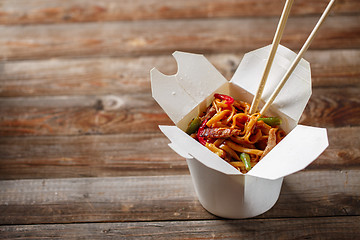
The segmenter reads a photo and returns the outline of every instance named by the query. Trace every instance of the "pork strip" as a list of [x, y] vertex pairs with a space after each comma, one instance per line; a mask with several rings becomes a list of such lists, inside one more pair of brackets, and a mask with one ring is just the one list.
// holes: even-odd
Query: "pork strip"
[[206, 128], [202, 133], [200, 136], [202, 137], [219, 138], [228, 138], [232, 136], [240, 135], [241, 134], [241, 130], [236, 129], [224, 128]]
[[263, 153], [260, 159], [260, 160], [275, 147], [276, 143], [276, 130], [278, 129], [272, 128], [269, 131], [269, 135], [266, 148], [265, 148]]

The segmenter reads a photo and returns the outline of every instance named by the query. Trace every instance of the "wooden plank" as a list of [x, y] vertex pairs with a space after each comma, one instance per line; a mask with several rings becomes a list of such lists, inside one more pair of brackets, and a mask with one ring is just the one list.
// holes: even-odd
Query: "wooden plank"
[[119, 239], [148, 239], [156, 236], [156, 239], [179, 239], [179, 235], [183, 239], [292, 239], [357, 239], [360, 233], [360, 216], [349, 216], [347, 217], [309, 218], [262, 219], [232, 220], [181, 221], [163, 222], [112, 223], [63, 224], [22, 225], [8, 226], [0, 226], [1, 238], [8, 239], [23, 239], [27, 238], [46, 239], [50, 237], [53, 239], [106, 239], [110, 238]]
[[[65, 96], [43, 97], [9, 98], [0, 99], [0, 136], [39, 136], [97, 134], [140, 133], [144, 133], [153, 132], [158, 130], [158, 125], [173, 124], [164, 112], [153, 99], [149, 93], [145, 94], [115, 95], [91, 96]], [[348, 87], [346, 88], [319, 88], [313, 90], [313, 94], [307, 106], [301, 119], [300, 123], [314, 126], [329, 127], [358, 126], [360, 114], [360, 100], [358, 97], [360, 93], [360, 87]]]
[[132, 134], [110, 135], [103, 136], [91, 135], [75, 137], [38, 137], [0, 138], [0, 154], [1, 158], [0, 175], [0, 179], [34, 178], [88, 177], [151, 175], [187, 174], [188, 171], [185, 160], [181, 158], [166, 145], [170, 142], [162, 134], [157, 133], [155, 134]]
[[327, 130], [329, 141], [329, 147], [321, 154], [317, 160], [307, 167], [307, 169], [338, 169], [359, 168], [360, 164], [360, 127], [344, 127], [342, 128], [328, 128]]
[[[7, 224], [67, 223], [86, 222], [116, 222], [137, 221], [217, 219], [218, 218], [204, 210], [197, 200], [189, 175], [182, 175], [178, 176], [138, 177], [103, 178], [49, 179], [0, 181], [0, 224]], [[360, 214], [360, 187], [358, 179], [359, 170], [350, 170], [348, 171], [303, 171], [285, 178], [280, 198], [272, 209], [257, 218], [298, 217], [352, 216]]]
[[[314, 89], [311, 97], [306, 107], [300, 120], [301, 125], [302, 124], [323, 127], [330, 127], [357, 126], [360, 122], [359, 120], [360, 116], [360, 101], [359, 97], [360, 93], [360, 87], [359, 87], [349, 89], [347, 88], [326, 88]], [[353, 117], [348, 118], [350, 115]]]
[[[270, 44], [279, 18], [259, 18], [191, 20], [179, 20], [169, 21], [163, 20], [95, 23], [16, 26], [0, 26], [0, 51], [4, 60], [37, 59], [60, 57], [111, 56], [140, 55], [165, 53], [169, 54], [175, 50], [206, 53], [246, 51], [254, 49]], [[339, 49], [360, 48], [360, 30], [359, 26], [360, 16], [356, 15], [349, 16], [330, 16], [320, 30], [312, 45], [312, 49]], [[289, 20], [281, 43], [293, 50], [300, 49], [319, 17], [294, 17]]]
[[[0, 75], [0, 96], [5, 97], [23, 96], [76, 95], [143, 93], [150, 92], [149, 72], [154, 66], [165, 74], [174, 74], [177, 70], [177, 66], [175, 61], [171, 55], [167, 56], [142, 56], [134, 58], [104, 58], [82, 59], [60, 59], [4, 62], [0, 64], [1, 68]], [[360, 50], [355, 49], [353, 50], [309, 50], [305, 57], [311, 64], [313, 87], [346, 86], [360, 86]], [[243, 54], [208, 54], [206, 56], [225, 77], [230, 80], [242, 58]]]
[[1, 109], [0, 132], [1, 136], [26, 135], [72, 135], [95, 134], [103, 134], [153, 132], [158, 130], [158, 125], [165, 124], [171, 124], [170, 120], [149, 94], [144, 95], [140, 94], [134, 94], [130, 95], [83, 96], [66, 96], [52, 97], [5, 99], [0, 100]]
[[[160, 133], [152, 134], [142, 134], [96, 135], [92, 135], [68, 137], [56, 137], [52, 136], [40, 137], [32, 137], [0, 138], [0, 179], [59, 178], [79, 177], [132, 176], [182, 174], [189, 174], [185, 160], [172, 151], [167, 145], [170, 141]], [[307, 168], [309, 169], [355, 169], [360, 167], [360, 127], [345, 127], [343, 128], [329, 128], [328, 133], [330, 145], [322, 155]]]
[[[82, 22], [103, 21], [135, 20], [146, 19], [168, 19], [191, 18], [210, 18], [229, 17], [280, 16], [283, 5], [283, 1], [260, 0], [234, 1], [230, 0], [220, 0], [212, 1], [204, 0], [190, 1], [174, 0], [170, 2], [165, 0], [124, 0], [120, 1], [112, 0], [94, 1], [74, 0], [70, 1], [58, 0], [49, 1], [43, 0], [28, 1], [24, 0], [0, 0], [0, 24], [24, 24]], [[301, 15], [320, 14], [324, 9], [327, 2], [308, 0], [299, 2], [295, 2], [292, 9], [291, 16]], [[354, 0], [349, 0], [345, 1], [337, 1], [333, 10], [333, 14], [341, 14], [356, 13], [360, 11], [360, 5], [358, 1]]]
[[312, 81], [313, 87], [325, 87], [338, 86], [343, 87], [349, 85], [359, 86], [360, 82], [360, 72], [355, 69], [359, 69], [359, 62], [353, 58], [360, 59], [358, 54], [360, 53], [358, 50], [352, 50], [330, 51], [319, 50], [317, 51], [309, 51], [305, 54], [304, 58], [310, 62], [311, 68]]

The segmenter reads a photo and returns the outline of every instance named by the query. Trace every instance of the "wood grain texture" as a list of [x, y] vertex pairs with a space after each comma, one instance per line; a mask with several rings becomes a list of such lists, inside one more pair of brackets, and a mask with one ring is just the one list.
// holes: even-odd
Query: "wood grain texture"
[[360, 87], [350, 88], [324, 88], [314, 89], [311, 97], [306, 107], [300, 120], [301, 125], [302, 124], [323, 127], [330, 127], [357, 126], [360, 122], [359, 120], [360, 116]]
[[[0, 136], [40, 136], [98, 134], [137, 133], [144, 133], [153, 132], [158, 130], [158, 125], [173, 124], [149, 93], [147, 94], [113, 95], [95, 96], [65, 96], [43, 97], [17, 98], [6, 98], [0, 99]], [[315, 126], [328, 127], [358, 126], [360, 114], [360, 88], [347, 87], [349, 88], [318, 88], [313, 90], [313, 94], [308, 104], [299, 123]]]
[[147, 175], [187, 174], [188, 171], [185, 160], [181, 158], [166, 145], [170, 142], [162, 134], [157, 133], [155, 134], [122, 134], [102, 136], [91, 135], [72, 137], [52, 137], [0, 138], [0, 150], [1, 161], [0, 172], [0, 178], [4, 179], [29, 178], [50, 178], [73, 177], [85, 177]]
[[[114, 58], [72, 59], [61, 59], [17, 61], [4, 62], [0, 63], [0, 96], [4, 97], [25, 96], [75, 95], [113, 94], [146, 93], [150, 93], [150, 77], [149, 72], [154, 66], [165, 74], [174, 74], [177, 70], [176, 62], [172, 56], [149, 56]], [[309, 50], [306, 54], [305, 59], [311, 63], [313, 87], [348, 86], [360, 86], [360, 50]], [[229, 81], [232, 77], [244, 54], [207, 54], [206, 56], [209, 60]]]
[[163, 111], [156, 103], [149, 94], [143, 95], [137, 95], [117, 95], [95, 96], [76, 96], [44, 97], [28, 99], [1, 99], [0, 102], [2, 113], [1, 117], [0, 130], [2, 136], [23, 135], [72, 135], [95, 134], [137, 133], [141, 132], [146, 133], [156, 131], [161, 124], [172, 124], [167, 116]]
[[307, 167], [307, 169], [340, 169], [359, 168], [360, 164], [360, 128], [356, 127], [344, 127], [342, 128], [331, 128], [327, 129], [328, 136], [329, 140], [329, 147], [321, 154], [317, 160]]
[[[68, 223], [85, 222], [114, 222], [137, 221], [217, 219], [218, 218], [204, 210], [197, 200], [189, 174], [179, 176], [137, 177], [103, 178], [19, 180], [0, 182], [0, 224]], [[347, 171], [305, 171], [291, 175], [285, 178], [279, 200], [272, 209], [257, 218], [298, 217], [314, 217], [359, 215], [360, 201], [358, 178], [359, 170], [351, 170]]]
[[[169, 140], [161, 133], [152, 134], [141, 134], [93, 135], [66, 137], [55, 137], [51, 136], [45, 137], [30, 137], [0, 138], [0, 179], [59, 178], [121, 176], [141, 176], [150, 175], [157, 176], [175, 174], [189, 174], [185, 160], [179, 156], [168, 147]], [[322, 169], [326, 170], [337, 169], [358, 169], [360, 165], [360, 127], [346, 127], [342, 128], [328, 128], [329, 146], [319, 158], [308, 167], [308, 169]]]
[[[154, 19], [214, 18], [233, 17], [280, 16], [283, 6], [283, 1], [261, 0], [245, 0], [241, 1], [225, 0], [219, 0], [213, 1], [205, 0], [189, 1], [175, 0], [171, 1], [161, 0], [123, 0], [119, 1], [113, 0], [94, 1], [84, 0], [55, 0], [51, 1], [41, 0], [28, 1], [24, 0], [0, 0], [0, 24], [32, 24], [55, 23], [106, 21]], [[326, 2], [310, 0], [299, 1], [294, 3], [291, 14], [293, 16], [315, 14], [320, 14], [325, 8]], [[333, 14], [348, 14], [355, 13], [360, 11], [360, 5], [358, 1], [354, 0], [338, 0], [335, 5], [333, 10]]]
[[296, 239], [356, 239], [360, 233], [360, 217], [356, 216], [351, 216], [347, 217], [307, 218], [258, 219], [236, 220], [177, 221], [169, 222], [149, 222], [127, 223], [98, 223], [76, 224], [53, 224], [31, 225], [0, 226], [0, 238], [9, 239], [24, 239], [30, 237], [38, 239], [70, 239], [74, 238], [81, 239], [151, 239], [183, 239], [287, 239], [291, 240]]
[[[270, 44], [278, 22], [278, 18], [245, 18], [241, 19], [178, 20], [170, 21], [160, 20], [146, 21], [70, 24], [15, 26], [0, 26], [0, 45], [1, 59], [6, 60], [41, 59], [59, 57], [86, 57], [140, 55], [165, 53], [169, 54], [176, 50], [188, 51], [197, 53], [232, 52], [240, 51], [244, 52]], [[353, 15], [349, 16], [330, 16], [320, 30], [311, 47], [313, 49], [343, 49], [360, 48], [360, 16]], [[293, 50], [300, 49], [319, 17], [295, 17], [288, 20], [287, 26], [281, 43]]]

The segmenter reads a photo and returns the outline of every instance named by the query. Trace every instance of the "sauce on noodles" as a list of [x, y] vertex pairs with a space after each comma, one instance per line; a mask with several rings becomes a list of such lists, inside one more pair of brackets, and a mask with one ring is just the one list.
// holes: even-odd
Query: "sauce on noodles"
[[191, 121], [186, 132], [195, 139], [243, 173], [247, 172], [258, 162], [280, 141], [285, 137], [285, 132], [277, 126], [281, 123], [279, 118], [273, 117], [271, 118], [261, 117], [259, 113], [249, 115], [250, 104], [242, 101], [238, 101], [229, 96], [221, 94], [215, 94], [212, 102], [205, 112]]

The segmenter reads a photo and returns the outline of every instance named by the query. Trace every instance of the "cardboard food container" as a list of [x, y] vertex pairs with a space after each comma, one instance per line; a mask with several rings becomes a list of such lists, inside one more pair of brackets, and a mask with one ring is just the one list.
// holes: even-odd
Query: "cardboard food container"
[[[192, 138], [184, 132], [192, 119], [204, 111], [211, 104], [215, 93], [227, 94], [235, 99], [251, 103], [260, 81], [271, 46], [267, 46], [245, 54], [231, 81], [227, 81], [203, 55], [175, 51], [173, 55], [178, 65], [178, 72], [174, 75], [168, 76], [163, 74], [154, 68], [150, 71], [152, 92], [153, 97], [177, 126], [159, 126], [161, 130], [171, 141], [169, 145], [173, 150], [186, 159], [192, 178], [196, 193], [200, 202], [205, 209], [217, 216], [236, 219], [254, 217], [267, 211], [275, 204], [279, 196], [284, 177], [303, 169], [318, 157], [328, 147], [327, 129], [298, 125], [299, 119], [311, 95], [311, 79], [310, 64], [302, 59], [267, 113], [268, 116], [279, 116], [282, 120], [281, 128], [287, 133], [286, 137], [279, 143], [258, 163], [247, 173], [243, 174], [224, 160]], [[262, 97], [262, 105], [268, 99], [296, 55], [295, 53], [283, 46], [279, 45]]]

